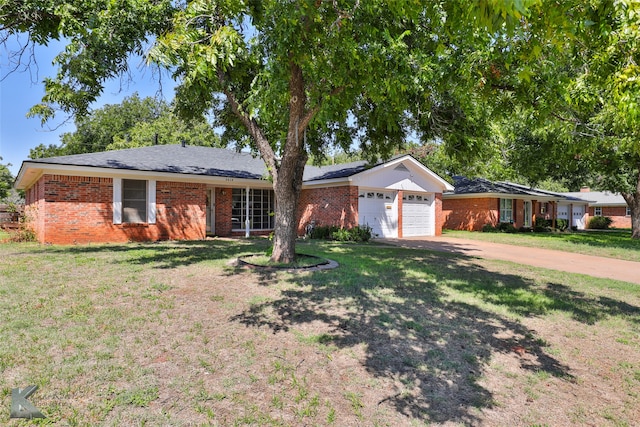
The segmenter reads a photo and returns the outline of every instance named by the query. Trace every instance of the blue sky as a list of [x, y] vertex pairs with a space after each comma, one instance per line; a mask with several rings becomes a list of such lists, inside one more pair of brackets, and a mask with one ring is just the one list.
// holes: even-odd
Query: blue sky
[[[5, 48], [0, 46], [0, 105], [0, 155], [2, 164], [11, 163], [10, 170], [15, 177], [22, 162], [28, 158], [30, 149], [40, 144], [59, 144], [61, 134], [75, 130], [73, 119], [60, 114], [42, 127], [39, 118], [27, 118], [26, 114], [31, 107], [40, 102], [44, 93], [43, 78], [55, 76], [56, 70], [51, 64], [55, 55], [64, 49], [64, 44], [60, 42], [51, 43], [48, 47], [38, 46], [35, 51], [35, 60], [37, 64], [33, 64], [26, 70], [19, 70], [9, 73], [9, 63], [8, 52], [18, 47], [16, 39], [11, 39]], [[159, 86], [157, 80], [150, 68], [145, 67], [140, 58], [131, 59], [132, 82], [122, 82], [118, 79], [107, 83], [102, 96], [92, 108], [98, 108], [106, 104], [116, 104], [136, 92], [142, 97], [158, 95]], [[173, 98], [173, 82], [165, 76], [162, 84], [163, 96], [167, 102]]]

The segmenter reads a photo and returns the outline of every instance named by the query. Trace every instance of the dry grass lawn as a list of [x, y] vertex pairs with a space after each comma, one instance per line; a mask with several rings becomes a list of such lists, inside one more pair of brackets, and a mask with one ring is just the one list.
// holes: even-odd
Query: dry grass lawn
[[[640, 288], [633, 285], [493, 261], [466, 258], [433, 252], [363, 245], [301, 242], [299, 251], [336, 260], [340, 268], [322, 271], [247, 270], [230, 264], [238, 255], [260, 252], [267, 248], [264, 240], [195, 242], [59, 247], [19, 244], [0, 244], [0, 374], [0, 425], [120, 426], [234, 426], [255, 425], [416, 426], [420, 425], [535, 426], [633, 426], [640, 420]], [[9, 419], [12, 388], [36, 384], [40, 389], [29, 399], [48, 417], [38, 422]]]

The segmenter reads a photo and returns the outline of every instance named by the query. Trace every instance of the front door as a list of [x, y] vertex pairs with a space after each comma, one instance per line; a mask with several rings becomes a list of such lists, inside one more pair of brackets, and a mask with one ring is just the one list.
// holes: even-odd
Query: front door
[[523, 226], [526, 227], [531, 227], [532, 221], [532, 202], [530, 201], [524, 201], [524, 213]]
[[207, 189], [206, 214], [206, 233], [211, 235], [215, 234], [215, 188]]

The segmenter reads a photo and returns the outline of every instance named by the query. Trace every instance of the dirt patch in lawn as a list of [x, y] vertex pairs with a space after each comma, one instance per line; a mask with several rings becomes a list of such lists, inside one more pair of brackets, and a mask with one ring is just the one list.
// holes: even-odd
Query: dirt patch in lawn
[[[11, 275], [29, 297], [20, 302], [4, 287], [0, 297], [4, 305], [12, 297], [10, 318], [22, 317], [22, 338], [33, 345], [19, 348], [19, 340], [0, 350], [3, 390], [33, 382], [42, 386], [32, 400], [55, 423], [62, 425], [266, 425], [407, 426], [428, 424], [441, 426], [632, 425], [640, 418], [640, 317], [638, 292], [603, 288], [592, 294], [557, 284], [580, 280], [502, 263], [391, 249], [339, 248], [328, 257], [340, 259], [340, 268], [322, 271], [256, 271], [227, 265], [233, 255], [214, 261], [192, 248], [172, 256], [176, 248], [143, 247], [137, 255], [96, 252], [72, 257], [74, 268], [58, 269], [72, 255], [66, 254], [63, 262], [47, 252], [24, 261], [45, 277], [45, 287], [9, 267], [0, 278]], [[9, 408], [9, 395], [4, 392], [2, 405]], [[8, 408], [0, 417], [8, 421]]]

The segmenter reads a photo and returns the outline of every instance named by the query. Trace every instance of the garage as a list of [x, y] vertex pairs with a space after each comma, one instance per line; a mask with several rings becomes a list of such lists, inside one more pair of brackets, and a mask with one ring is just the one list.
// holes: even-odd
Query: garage
[[374, 237], [398, 237], [397, 204], [395, 203], [396, 193], [392, 191], [370, 190], [360, 190], [358, 200], [359, 224], [371, 227]]
[[428, 194], [407, 193], [403, 195], [402, 212], [402, 237], [423, 236], [431, 236], [435, 234], [435, 228], [433, 210], [433, 196]]

